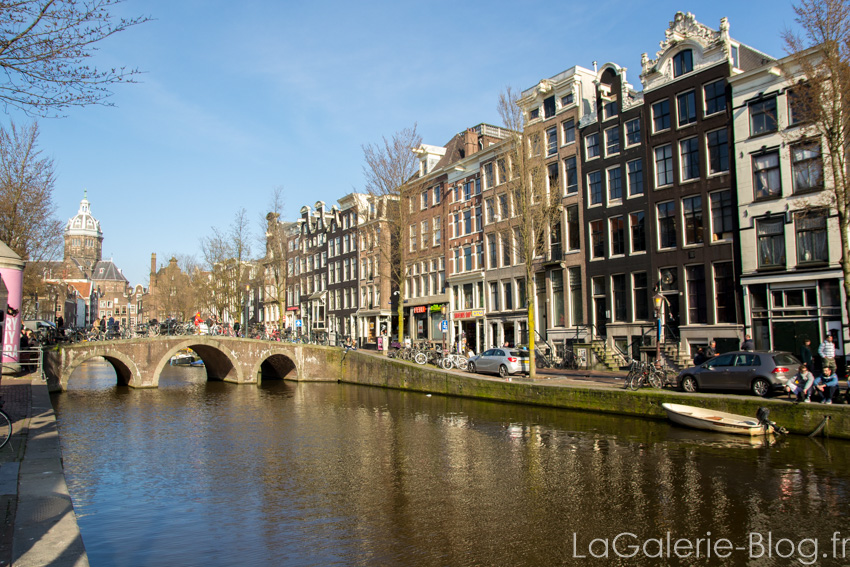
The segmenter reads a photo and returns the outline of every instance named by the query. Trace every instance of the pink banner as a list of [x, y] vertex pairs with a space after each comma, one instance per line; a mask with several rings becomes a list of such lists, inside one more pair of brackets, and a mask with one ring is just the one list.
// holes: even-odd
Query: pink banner
[[3, 328], [2, 363], [19, 363], [19, 354], [20, 336], [22, 324], [22, 287], [23, 273], [21, 269], [7, 268], [0, 268], [0, 273], [8, 291], [8, 307], [18, 311], [16, 315], [12, 316], [7, 311]]

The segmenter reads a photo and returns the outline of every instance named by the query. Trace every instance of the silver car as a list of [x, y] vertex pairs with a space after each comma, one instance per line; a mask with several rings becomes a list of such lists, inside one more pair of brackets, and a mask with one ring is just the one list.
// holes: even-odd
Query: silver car
[[499, 374], [499, 376], [504, 377], [514, 374], [527, 373], [530, 371], [529, 356], [529, 351], [507, 348], [493, 348], [469, 359], [468, 370], [473, 373], [478, 372]]
[[718, 355], [695, 367], [686, 368], [679, 373], [678, 380], [679, 387], [686, 392], [694, 392], [701, 389], [712, 390], [748, 390], [755, 395], [765, 397], [773, 390], [783, 388], [789, 379], [797, 373], [801, 361], [789, 353], [777, 351], [737, 351]]

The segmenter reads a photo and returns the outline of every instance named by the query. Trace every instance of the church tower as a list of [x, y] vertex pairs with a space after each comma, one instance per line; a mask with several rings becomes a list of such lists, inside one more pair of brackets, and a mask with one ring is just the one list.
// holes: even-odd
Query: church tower
[[86, 192], [80, 206], [77, 215], [69, 220], [64, 231], [64, 257], [65, 261], [75, 260], [78, 265], [86, 269], [90, 273], [96, 263], [102, 260], [102, 248], [103, 236], [99, 222], [92, 216]]

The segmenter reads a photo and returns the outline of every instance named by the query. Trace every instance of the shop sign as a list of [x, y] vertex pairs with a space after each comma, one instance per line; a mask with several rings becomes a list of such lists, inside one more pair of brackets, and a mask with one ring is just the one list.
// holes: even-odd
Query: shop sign
[[298, 306], [292, 306], [285, 309], [288, 311], [297, 311], [301, 308]]
[[425, 313], [427, 309], [426, 306], [422, 305], [424, 306], [419, 306], [413, 307], [413, 313]]
[[479, 317], [484, 317], [484, 309], [473, 309], [475, 310], [460, 311], [453, 313], [453, 319], [465, 319]]
[[442, 305], [440, 304], [435, 304], [430, 306], [430, 311], [433, 312], [441, 312], [442, 310]]

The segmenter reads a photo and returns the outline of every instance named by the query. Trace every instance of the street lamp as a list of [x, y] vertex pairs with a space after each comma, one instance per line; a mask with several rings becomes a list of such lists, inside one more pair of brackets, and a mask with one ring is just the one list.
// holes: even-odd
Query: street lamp
[[656, 286], [656, 292], [653, 297], [656, 320], [656, 355], [655, 362], [656, 366], [660, 365], [663, 321], [663, 307], [665, 299], [660, 290], [660, 281]]

